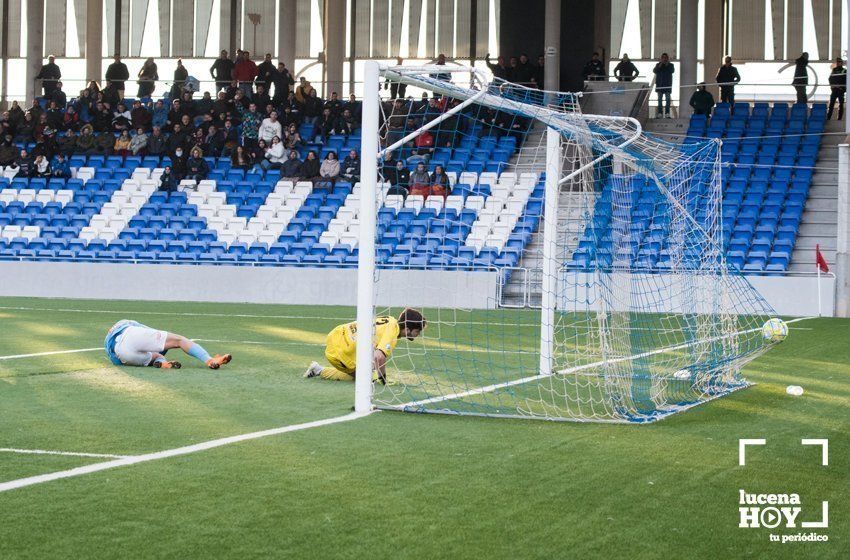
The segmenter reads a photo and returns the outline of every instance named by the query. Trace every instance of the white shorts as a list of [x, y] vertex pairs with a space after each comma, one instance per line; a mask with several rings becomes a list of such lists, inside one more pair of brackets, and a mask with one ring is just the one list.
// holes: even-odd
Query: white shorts
[[135, 366], [148, 366], [153, 358], [153, 353], [162, 353], [165, 347], [168, 332], [137, 326], [131, 326], [124, 330], [116, 342], [114, 351], [123, 364]]

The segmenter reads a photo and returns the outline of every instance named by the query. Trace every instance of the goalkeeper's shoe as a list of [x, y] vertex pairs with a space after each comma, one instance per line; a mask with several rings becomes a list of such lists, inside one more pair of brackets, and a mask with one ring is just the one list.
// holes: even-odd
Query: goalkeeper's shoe
[[178, 361], [160, 361], [154, 363], [154, 367], [164, 369], [178, 369], [182, 368], [182, 364]]
[[304, 378], [310, 378], [319, 377], [323, 369], [320, 364], [314, 361], [310, 365], [303, 375]]
[[214, 370], [218, 369], [222, 366], [228, 364], [232, 359], [232, 355], [228, 354], [220, 355], [216, 354], [206, 362], [207, 367]]

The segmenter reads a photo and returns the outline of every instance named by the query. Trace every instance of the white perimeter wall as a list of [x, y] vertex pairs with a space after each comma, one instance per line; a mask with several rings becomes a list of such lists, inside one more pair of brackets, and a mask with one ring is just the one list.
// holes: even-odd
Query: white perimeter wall
[[[0, 296], [63, 298], [176, 301], [239, 302], [267, 304], [339, 305], [353, 306], [356, 301], [356, 270], [289, 267], [196, 266], [137, 264], [18, 262], [0, 262]], [[479, 309], [495, 307], [498, 294], [498, 274], [493, 272], [413, 271], [385, 270], [380, 272], [377, 287], [377, 304], [383, 306], [411, 306]], [[778, 314], [790, 316], [817, 316], [817, 277], [762, 277], [748, 278]], [[833, 316], [835, 279], [824, 275], [821, 279], [822, 299], [821, 314]], [[675, 284], [656, 280], [655, 286]]]

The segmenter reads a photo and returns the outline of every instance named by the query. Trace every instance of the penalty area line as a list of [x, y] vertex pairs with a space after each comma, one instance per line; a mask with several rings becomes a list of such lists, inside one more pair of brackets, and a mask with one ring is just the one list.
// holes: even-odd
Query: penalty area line
[[187, 446], [141, 455], [129, 456], [109, 461], [100, 462], [71, 469], [18, 479], [0, 483], [0, 492], [8, 491], [61, 479], [85, 475], [110, 469], [132, 465], [200, 452], [240, 442], [291, 432], [346, 422], [368, 416], [372, 411], [366, 412], [354, 412], [344, 415], [305, 423], [289, 425], [277, 428], [221, 438]]
[[14, 355], [0, 356], [0, 361], [25, 358], [46, 356], [79, 353], [103, 350], [102, 346], [98, 347], [56, 351], [52, 351], [24, 354]]

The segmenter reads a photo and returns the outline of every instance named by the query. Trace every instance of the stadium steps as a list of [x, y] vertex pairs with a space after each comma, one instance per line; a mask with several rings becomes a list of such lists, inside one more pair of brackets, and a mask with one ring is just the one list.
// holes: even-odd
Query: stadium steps
[[672, 118], [670, 119], [650, 119], [643, 124], [645, 132], [657, 135], [662, 139], [677, 144], [682, 142], [686, 135], [690, 122], [689, 118]]
[[827, 261], [831, 265], [835, 262], [837, 229], [837, 207], [838, 159], [837, 146], [845, 140], [845, 136], [839, 133], [844, 132], [844, 123], [840, 121], [826, 121], [823, 138], [818, 154], [817, 165], [818, 169], [813, 176], [812, 182], [789, 266], [789, 272], [803, 272], [810, 273], [815, 271], [815, 249], [818, 244]]

